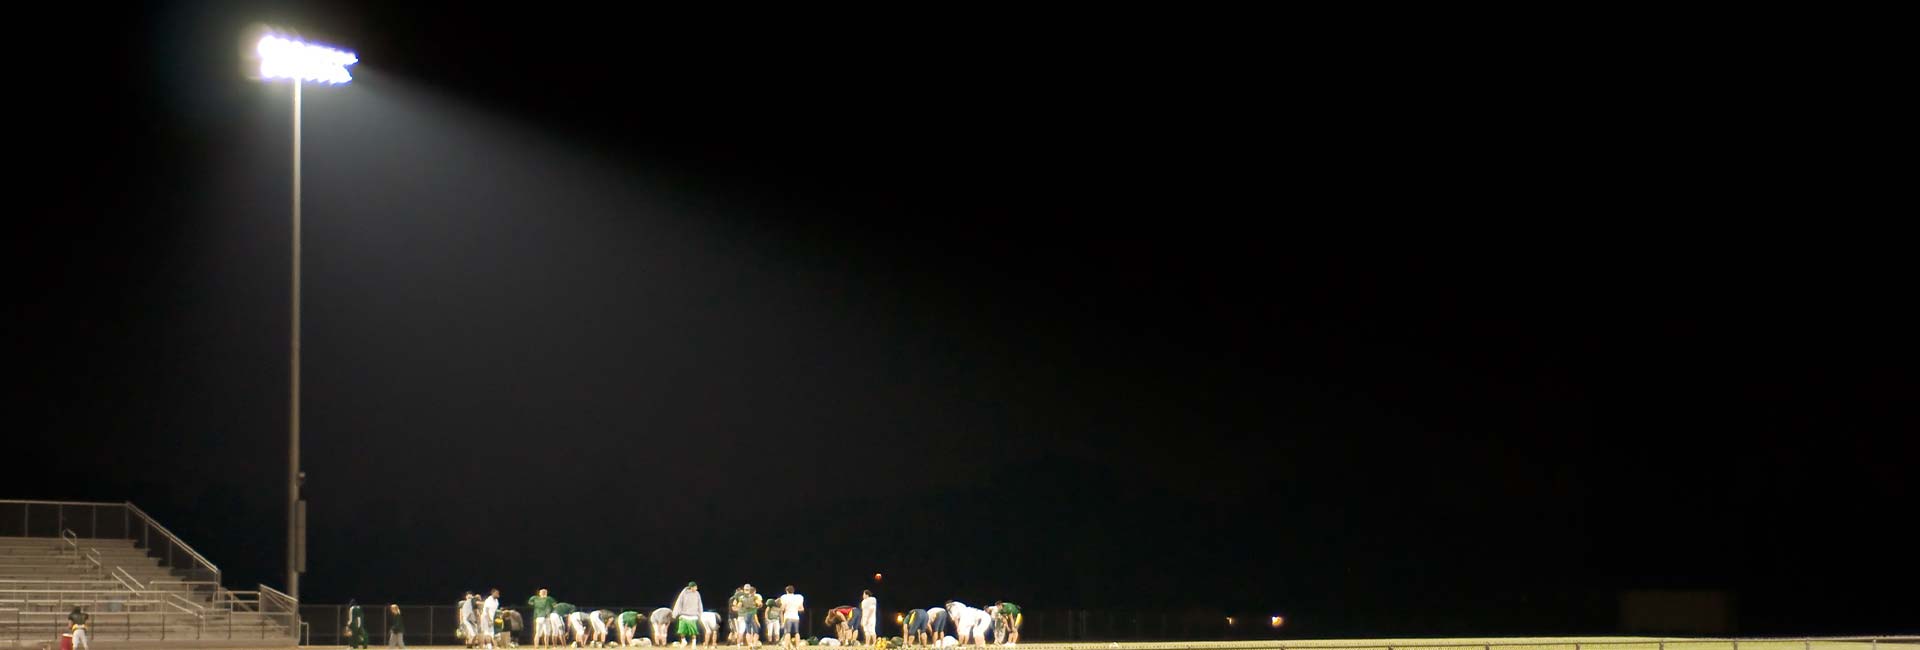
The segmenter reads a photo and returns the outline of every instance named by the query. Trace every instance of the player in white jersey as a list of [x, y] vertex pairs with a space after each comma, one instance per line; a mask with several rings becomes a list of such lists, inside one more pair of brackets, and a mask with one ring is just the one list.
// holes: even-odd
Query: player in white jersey
[[608, 610], [595, 610], [587, 616], [587, 621], [592, 631], [592, 646], [597, 647], [604, 647], [609, 629], [609, 623], [616, 613]]
[[465, 592], [457, 607], [458, 625], [458, 635], [465, 643], [467, 647], [473, 647], [476, 641], [475, 637], [476, 633], [475, 625], [474, 596], [473, 592]]
[[660, 607], [651, 612], [648, 620], [651, 630], [652, 643], [656, 646], [665, 646], [667, 642], [667, 636], [669, 628], [673, 621], [670, 608]]
[[584, 647], [589, 643], [590, 638], [586, 621], [588, 617], [587, 613], [576, 610], [566, 616], [566, 622], [573, 635], [572, 647]]
[[792, 585], [787, 585], [784, 593], [780, 598], [782, 613], [783, 623], [782, 644], [789, 646], [806, 645], [800, 637], [800, 618], [804, 609], [804, 597], [796, 593]]
[[700, 626], [704, 642], [708, 645], [715, 645], [718, 637], [718, 632], [722, 625], [721, 616], [715, 611], [703, 611], [700, 620]]
[[483, 601], [479, 614], [479, 625], [478, 632], [482, 638], [481, 646], [490, 650], [494, 647], [494, 621], [498, 608], [498, 589], [493, 589]]
[[948, 603], [946, 608], [954, 623], [961, 644], [984, 645], [984, 639], [976, 637], [975, 630], [981, 630], [980, 621], [986, 619], [990, 628], [990, 619], [984, 612], [970, 607], [959, 601], [953, 601]]
[[933, 644], [938, 644], [942, 638], [946, 636], [951, 617], [949, 612], [944, 607], [936, 606], [928, 609], [928, 631]]
[[859, 610], [859, 626], [864, 635], [864, 645], [874, 645], [877, 639], [877, 619], [878, 613], [877, 600], [872, 594], [870, 590], [863, 590]]

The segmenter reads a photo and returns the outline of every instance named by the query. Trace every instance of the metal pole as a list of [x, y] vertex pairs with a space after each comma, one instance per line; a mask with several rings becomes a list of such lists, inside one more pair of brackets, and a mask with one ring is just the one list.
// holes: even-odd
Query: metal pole
[[300, 442], [301, 270], [301, 130], [302, 82], [298, 78], [292, 80], [293, 89], [292, 208], [292, 270], [290, 360], [289, 478], [287, 508], [287, 593], [297, 601], [300, 593], [298, 569], [296, 565], [299, 541], [295, 518], [299, 494]]

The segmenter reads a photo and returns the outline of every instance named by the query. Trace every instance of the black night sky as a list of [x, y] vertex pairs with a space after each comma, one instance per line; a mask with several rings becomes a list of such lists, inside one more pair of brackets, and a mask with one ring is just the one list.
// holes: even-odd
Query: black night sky
[[1658, 116], [1674, 97], [1570, 89], [1571, 80], [1466, 48], [1385, 55], [1297, 21], [1134, 15], [626, 15], [569, 7], [373, 3], [151, 3], [19, 20], [12, 66], [15, 233], [8, 238], [6, 498], [135, 501], [222, 566], [233, 584], [282, 584], [289, 262], [289, 88], [241, 75], [241, 30], [261, 20], [357, 51], [354, 84], [306, 91], [304, 456], [312, 530], [305, 600], [450, 604], [461, 590], [497, 586], [514, 596], [544, 585], [576, 603], [665, 603], [681, 583], [798, 585], [815, 603], [852, 602], [878, 570], [884, 606], [1007, 598], [1034, 610], [1074, 608], [1287, 613], [1301, 635], [1613, 633], [1623, 589], [1709, 589], [1735, 593], [1742, 634], [1914, 632], [1917, 433], [1913, 252], [1884, 233], [1835, 225], [1837, 205], [1803, 204], [1713, 162], [1713, 144]]

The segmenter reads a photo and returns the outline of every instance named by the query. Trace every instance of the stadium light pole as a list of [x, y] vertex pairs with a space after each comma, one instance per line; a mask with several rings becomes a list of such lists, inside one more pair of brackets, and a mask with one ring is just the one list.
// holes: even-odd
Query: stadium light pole
[[299, 597], [299, 576], [305, 569], [305, 507], [299, 493], [304, 476], [300, 469], [301, 249], [301, 131], [302, 88], [306, 83], [345, 84], [352, 80], [346, 67], [359, 62], [353, 53], [309, 42], [274, 32], [267, 32], [254, 44], [254, 54], [259, 60], [258, 77], [261, 81], [288, 80], [292, 86], [292, 216], [289, 451], [287, 543], [287, 594], [297, 601]]

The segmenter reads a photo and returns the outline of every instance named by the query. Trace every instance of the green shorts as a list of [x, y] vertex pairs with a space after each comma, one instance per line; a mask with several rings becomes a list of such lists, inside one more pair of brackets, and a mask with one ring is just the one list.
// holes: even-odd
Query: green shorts
[[684, 617], [677, 620], [676, 629], [676, 634], [681, 637], [693, 637], [699, 635], [699, 625], [697, 619]]

